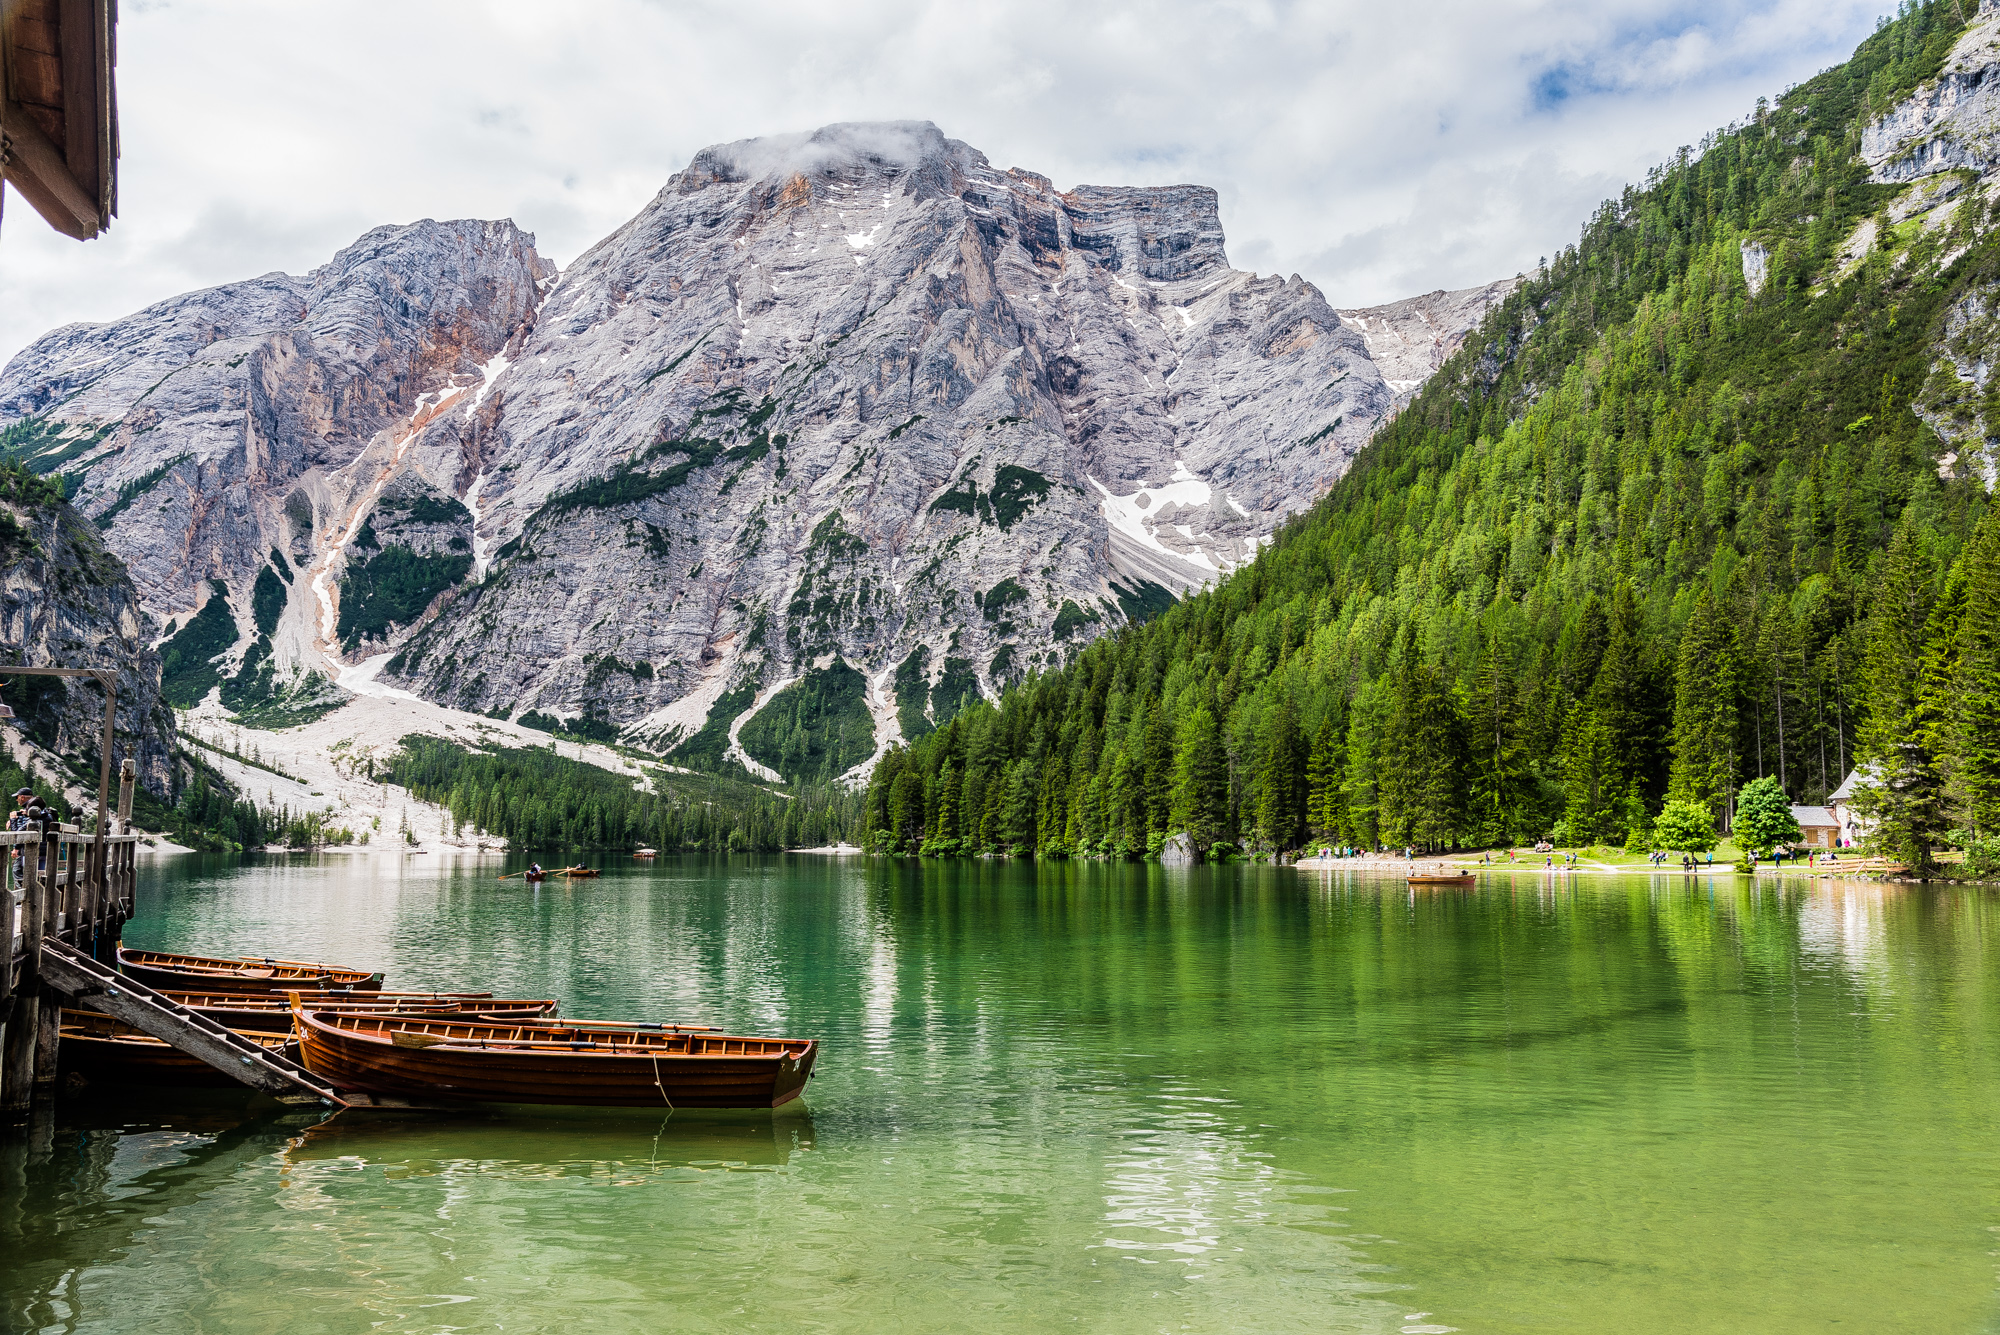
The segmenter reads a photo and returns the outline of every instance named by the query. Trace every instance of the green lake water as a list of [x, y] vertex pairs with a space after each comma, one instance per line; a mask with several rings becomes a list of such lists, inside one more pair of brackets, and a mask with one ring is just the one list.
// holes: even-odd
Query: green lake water
[[6, 1330], [177, 1332], [934, 1331], [1983, 1331], [2000, 1329], [2000, 902], [1981, 890], [1695, 878], [1485, 877], [1475, 891], [1412, 893], [1398, 880], [1282, 869], [902, 862], [793, 856], [609, 865], [602, 880], [537, 888], [495, 881], [497, 865], [351, 858], [163, 861], [146, 868], [128, 944], [221, 953], [278, 953], [386, 968], [390, 987], [464, 987], [562, 999], [567, 1014], [690, 1021], [823, 1042], [804, 1106], [772, 1115], [564, 1111], [528, 1117], [277, 1113], [232, 1096], [88, 1094], [61, 1104], [52, 1138], [0, 1146], [0, 1287]]

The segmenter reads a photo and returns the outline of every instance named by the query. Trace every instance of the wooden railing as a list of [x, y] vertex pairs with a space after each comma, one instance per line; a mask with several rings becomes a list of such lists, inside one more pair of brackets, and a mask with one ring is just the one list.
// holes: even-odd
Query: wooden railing
[[0, 907], [12, 961], [18, 962], [25, 952], [24, 930], [30, 914], [39, 911], [41, 931], [90, 953], [107, 931], [114, 932], [131, 913], [135, 886], [137, 835], [107, 836], [103, 842], [104, 872], [99, 874], [96, 836], [75, 833], [31, 832], [0, 832], [0, 877], [7, 893]]
[[60, 1004], [52, 994], [46, 995], [41, 966], [44, 939], [52, 937], [88, 956], [109, 947], [132, 910], [137, 838], [129, 835], [97, 837], [52, 831], [0, 832], [0, 938], [6, 941], [9, 955], [0, 971], [0, 1022], [5, 1029], [4, 1050], [0, 1050], [0, 1111], [13, 1112], [26, 1108], [33, 1089], [54, 1086]]

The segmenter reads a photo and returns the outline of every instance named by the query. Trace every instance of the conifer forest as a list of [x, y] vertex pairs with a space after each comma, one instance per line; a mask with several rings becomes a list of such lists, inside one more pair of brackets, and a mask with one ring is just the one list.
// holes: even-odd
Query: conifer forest
[[1945, 846], [1989, 840], [2000, 825], [2000, 521], [1987, 494], [2000, 427], [2000, 378], [1983, 390], [1937, 348], [2000, 284], [2000, 220], [1977, 205], [1906, 219], [1858, 158], [1861, 126], [1937, 70], [1965, 19], [1948, 0], [1905, 7], [1853, 56], [1672, 160], [1596, 212], [1575, 244], [1541, 264], [1360, 456], [1354, 467], [1247, 568], [889, 754], [873, 773], [863, 822], [874, 847], [911, 852], [1140, 857], [1178, 833], [1209, 856], [1325, 845], [1438, 849], [1531, 841], [1645, 846], [1667, 800], [1701, 803], [1725, 831], [1743, 785], [1770, 776], [1797, 802], [1819, 803], [1857, 768], [1882, 852], [1920, 866]]

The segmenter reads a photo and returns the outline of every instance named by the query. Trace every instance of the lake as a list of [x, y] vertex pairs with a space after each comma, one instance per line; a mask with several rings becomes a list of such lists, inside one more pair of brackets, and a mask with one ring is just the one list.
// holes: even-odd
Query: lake
[[280, 954], [386, 968], [389, 984], [559, 998], [573, 1015], [686, 1021], [823, 1042], [803, 1105], [773, 1113], [556, 1112], [518, 1116], [263, 1112], [236, 1095], [90, 1093], [60, 1105], [52, 1151], [14, 1138], [0, 1150], [0, 1288], [7, 1330], [235, 1333], [817, 1330], [1364, 1331], [1368, 1332], [1990, 1330], [2000, 1324], [2000, 914], [1986, 891], [1707, 877], [1485, 876], [1476, 890], [1412, 893], [1397, 879], [1293, 870], [780, 857], [608, 862], [602, 879], [533, 887], [495, 880], [501, 864], [328, 855], [246, 860], [189, 857], [146, 864], [127, 944], [202, 952]]

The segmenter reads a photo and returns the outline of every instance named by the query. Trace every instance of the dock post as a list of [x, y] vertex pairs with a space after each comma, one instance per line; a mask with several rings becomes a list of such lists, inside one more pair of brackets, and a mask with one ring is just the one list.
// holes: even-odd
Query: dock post
[[37, 1080], [36, 1058], [39, 1045], [43, 987], [40, 974], [41, 945], [55, 876], [55, 856], [61, 836], [45, 834], [42, 843], [23, 845], [25, 896], [22, 906], [23, 954], [15, 984], [14, 1007], [8, 1018], [0, 1060], [0, 1115], [14, 1121], [25, 1118], [32, 1106]]
[[31, 1096], [36, 1105], [53, 1097], [57, 1077], [62, 998], [44, 984], [40, 990], [39, 1004], [37, 1008], [34, 1058], [35, 1072]]

